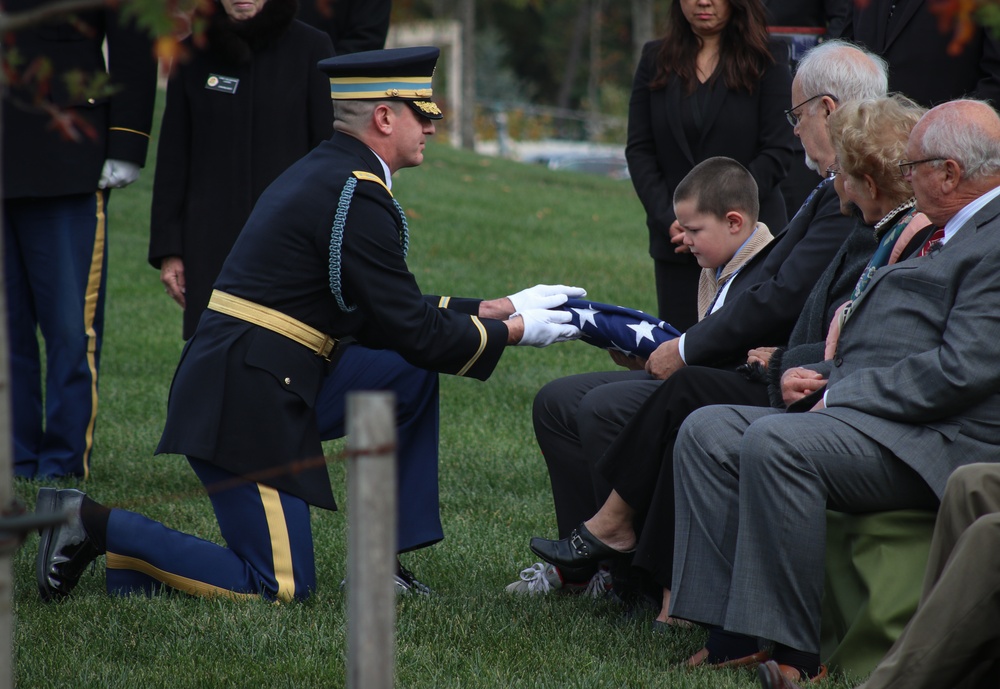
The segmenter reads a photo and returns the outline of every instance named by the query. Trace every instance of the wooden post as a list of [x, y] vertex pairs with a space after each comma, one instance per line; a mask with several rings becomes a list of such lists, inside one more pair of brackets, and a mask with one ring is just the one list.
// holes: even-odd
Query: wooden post
[[348, 566], [347, 584], [348, 602], [348, 689], [392, 689], [394, 675], [395, 575], [396, 563], [396, 445], [395, 396], [390, 392], [358, 392], [347, 395], [348, 508], [349, 512]]

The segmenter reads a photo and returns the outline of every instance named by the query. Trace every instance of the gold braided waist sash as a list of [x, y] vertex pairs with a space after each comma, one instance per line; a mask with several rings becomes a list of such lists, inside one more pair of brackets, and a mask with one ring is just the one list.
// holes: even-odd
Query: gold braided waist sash
[[276, 310], [255, 303], [219, 290], [213, 290], [208, 308], [215, 311], [262, 327], [284, 336], [308, 348], [328, 360], [337, 344], [338, 340]]

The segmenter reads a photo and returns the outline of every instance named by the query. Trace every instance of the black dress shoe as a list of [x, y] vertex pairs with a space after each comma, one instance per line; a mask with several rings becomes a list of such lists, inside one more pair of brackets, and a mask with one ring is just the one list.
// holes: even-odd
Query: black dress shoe
[[397, 593], [406, 594], [431, 595], [432, 591], [428, 586], [416, 578], [416, 576], [409, 570], [402, 566], [397, 558], [397, 572], [394, 579]]
[[[775, 661], [768, 661], [758, 666], [758, 676], [762, 689], [801, 689], [801, 683], [811, 684], [818, 683], [827, 678], [828, 671], [825, 665], [820, 665], [815, 675], [811, 677], [803, 677], [798, 670], [789, 666], [779, 664]], [[797, 682], [791, 678], [797, 676]]]
[[36, 576], [40, 595], [43, 601], [48, 602], [66, 597], [76, 585], [85, 569], [100, 553], [85, 530], [80, 514], [84, 493], [74, 489], [41, 488], [38, 493], [35, 510], [37, 514], [68, 514], [68, 522], [40, 530], [39, 550], [36, 559]]
[[578, 567], [604, 560], [627, 556], [635, 550], [625, 552], [617, 550], [605, 544], [599, 540], [582, 523], [573, 530], [568, 538], [557, 540], [552, 540], [535, 537], [530, 540], [530, 547], [531, 551], [547, 562], [562, 567]]

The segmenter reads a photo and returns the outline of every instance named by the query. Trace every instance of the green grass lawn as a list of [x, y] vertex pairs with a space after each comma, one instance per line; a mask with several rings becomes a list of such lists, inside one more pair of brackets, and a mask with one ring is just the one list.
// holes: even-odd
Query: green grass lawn
[[[435, 596], [397, 599], [396, 675], [398, 687], [528, 688], [533, 687], [688, 687], [702, 689], [757, 687], [752, 672], [681, 671], [676, 665], [702, 644], [701, 631], [655, 635], [646, 619], [626, 620], [614, 604], [559, 596], [518, 598], [502, 590], [533, 558], [527, 548], [529, 536], [556, 534], [547, 473], [531, 432], [530, 405], [537, 388], [555, 377], [610, 366], [606, 354], [579, 342], [544, 349], [510, 348], [488, 383], [442, 376], [441, 499], [446, 539], [436, 546], [404, 556], [404, 563], [435, 590]], [[103, 566], [85, 574], [73, 598], [45, 606], [37, 596], [34, 573], [37, 536], [31, 535], [15, 559], [15, 673], [18, 687], [341, 687], [345, 685], [346, 599], [338, 585], [345, 572], [347, 509], [338, 513], [312, 512], [320, 590], [308, 603], [284, 605], [194, 599], [182, 595], [120, 599], [105, 596]], [[475, 156], [438, 144], [429, 148], [424, 166], [398, 173], [393, 190], [408, 214], [411, 231], [410, 264], [425, 292], [463, 296], [499, 297], [540, 281], [586, 286], [591, 298], [654, 311], [655, 299], [642, 210], [630, 184]], [[90, 479], [83, 488], [108, 505], [138, 510], [175, 528], [218, 541], [217, 526], [202, 487], [181, 457], [152, 457], [164, 419], [168, 387], [181, 347], [180, 311], [166, 296], [146, 258], [152, 158], [138, 184], [114, 194], [110, 204], [109, 292], [99, 415]], [[334, 460], [331, 474], [340, 505], [345, 505], [344, 465]], [[18, 482], [17, 493], [31, 509], [39, 484]], [[341, 447], [336, 441], [326, 448], [335, 459]], [[831, 680], [826, 687], [842, 689], [850, 684]]]

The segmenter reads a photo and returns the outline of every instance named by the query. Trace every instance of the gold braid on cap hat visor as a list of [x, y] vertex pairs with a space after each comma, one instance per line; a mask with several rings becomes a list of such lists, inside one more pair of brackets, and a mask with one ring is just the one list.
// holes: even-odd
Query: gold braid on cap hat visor
[[387, 89], [385, 93], [387, 96], [395, 98], [420, 99], [430, 98], [433, 94], [431, 89], [404, 90], [392, 88], [394, 89]]
[[412, 105], [425, 113], [432, 115], [441, 115], [442, 113], [438, 105], [430, 101], [411, 101]]

